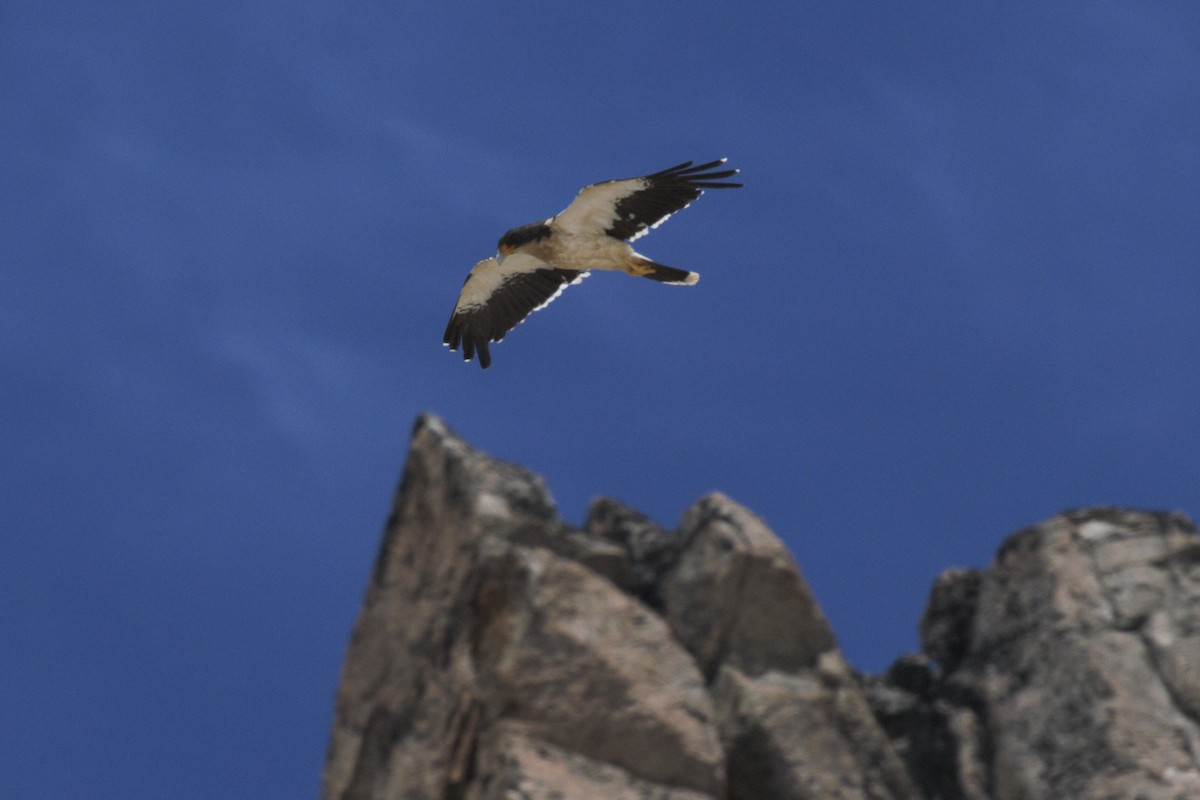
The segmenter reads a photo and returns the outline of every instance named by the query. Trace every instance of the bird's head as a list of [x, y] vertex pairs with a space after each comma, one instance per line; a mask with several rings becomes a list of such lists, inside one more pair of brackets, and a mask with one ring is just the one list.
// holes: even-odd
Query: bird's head
[[510, 229], [499, 240], [497, 246], [497, 260], [502, 262], [506, 256], [510, 255], [525, 245], [532, 243], [550, 236], [552, 231], [546, 222], [539, 222]]

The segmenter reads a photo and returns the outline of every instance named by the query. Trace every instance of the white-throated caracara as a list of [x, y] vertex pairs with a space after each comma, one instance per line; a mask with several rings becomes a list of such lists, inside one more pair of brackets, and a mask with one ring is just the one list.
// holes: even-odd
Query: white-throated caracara
[[699, 197], [705, 189], [736, 188], [743, 185], [723, 180], [737, 174], [737, 169], [715, 169], [727, 161], [723, 159], [694, 166], [691, 161], [642, 177], [604, 181], [586, 186], [562, 212], [546, 220], [510, 229], [498, 240], [497, 256], [479, 261], [466, 278], [443, 338], [450, 350], [461, 348], [467, 362], [477, 353], [482, 368], [490, 366], [489, 343], [501, 341], [509, 330], [557, 297], [567, 285], [580, 282], [592, 270], [615, 270], [669, 284], [690, 285], [697, 283], [699, 274], [656, 263], [636, 253], [630, 244]]

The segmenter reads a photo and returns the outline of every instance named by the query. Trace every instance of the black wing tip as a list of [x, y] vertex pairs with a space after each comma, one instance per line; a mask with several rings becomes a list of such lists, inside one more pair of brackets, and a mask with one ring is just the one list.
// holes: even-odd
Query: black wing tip
[[657, 172], [653, 175], [668, 175], [680, 173], [687, 171], [691, 168], [695, 161], [690, 160], [684, 162]]
[[[478, 355], [478, 363], [482, 369], [486, 369], [490, 367], [491, 363], [491, 359], [490, 355], [486, 350], [480, 349]], [[463, 357], [463, 363], [470, 363], [474, 358], [464, 352]], [[456, 348], [451, 348], [452, 350], [456, 350]]]
[[650, 178], [678, 180], [696, 188], [708, 189], [729, 188], [741, 188], [744, 184], [722, 180], [739, 174], [740, 170], [735, 168], [720, 170], [714, 169], [727, 163], [728, 159], [723, 157], [719, 159], [694, 166], [694, 161], [687, 161], [648, 176]]
[[470, 362], [477, 354], [480, 367], [486, 369], [491, 365], [491, 357], [488, 347], [489, 343], [487, 339], [472, 336], [469, 331], [452, 319], [449, 324], [443, 338], [443, 344], [452, 352], [458, 351], [461, 344], [463, 362]]
[[491, 358], [488, 346], [488, 342], [484, 340], [478, 340], [473, 343], [473, 347], [468, 345], [464, 341], [463, 354], [463, 359], [464, 363], [472, 361], [473, 356], [477, 356], [478, 363], [482, 369], [487, 369], [491, 363]]
[[461, 329], [455, 324], [455, 320], [452, 318], [449, 323], [443, 337], [443, 344], [453, 351], [457, 350], [461, 340]]

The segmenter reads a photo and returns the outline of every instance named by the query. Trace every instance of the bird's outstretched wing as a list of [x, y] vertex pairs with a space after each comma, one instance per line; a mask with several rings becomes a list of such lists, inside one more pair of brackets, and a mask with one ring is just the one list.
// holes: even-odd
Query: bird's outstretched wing
[[487, 368], [491, 362], [488, 343], [501, 341], [507, 332], [525, 319], [529, 314], [546, 306], [568, 286], [579, 281], [590, 273], [556, 268], [527, 254], [516, 253], [499, 262], [496, 258], [488, 258], [477, 263], [467, 277], [445, 332], [443, 342], [452, 350], [457, 350], [461, 344], [464, 361], [470, 361], [477, 352], [481, 368]]
[[694, 166], [689, 161], [659, 172], [636, 178], [613, 180], [592, 184], [581, 190], [569, 206], [552, 220], [563, 230], [594, 235], [604, 234], [624, 241], [633, 241], [661, 223], [699, 197], [705, 189], [737, 188], [743, 185], [723, 180], [737, 174], [737, 169], [714, 169], [725, 164], [726, 158]]

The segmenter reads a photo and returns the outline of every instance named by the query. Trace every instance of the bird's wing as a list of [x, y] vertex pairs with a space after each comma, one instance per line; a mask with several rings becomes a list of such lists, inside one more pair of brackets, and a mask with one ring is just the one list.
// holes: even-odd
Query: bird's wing
[[590, 185], [581, 190], [571, 204], [553, 219], [558, 227], [569, 232], [596, 235], [604, 234], [625, 241], [635, 240], [699, 197], [706, 188], [737, 188], [743, 184], [721, 180], [737, 174], [737, 169], [713, 170], [725, 164], [726, 158], [695, 166], [691, 161], [643, 177], [606, 181]]
[[464, 360], [469, 361], [477, 351], [481, 367], [486, 368], [490, 365], [489, 343], [502, 341], [504, 335], [534, 311], [543, 308], [559, 295], [566, 286], [578, 282], [590, 273], [556, 268], [527, 254], [515, 252], [501, 263], [495, 258], [488, 258], [477, 263], [467, 277], [445, 332], [443, 342], [452, 350], [457, 350], [461, 343]]

